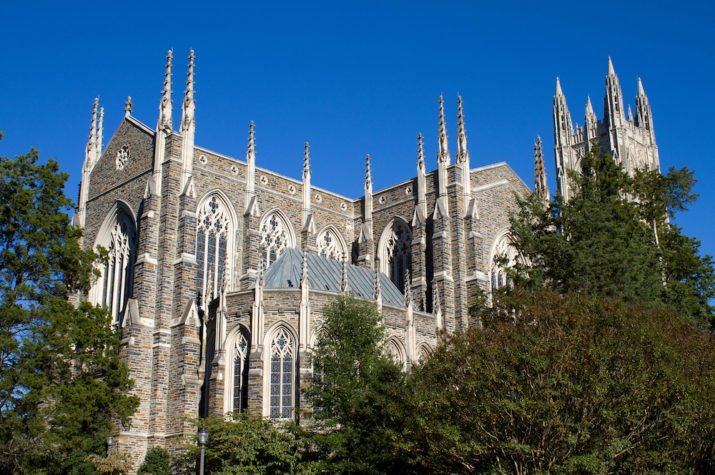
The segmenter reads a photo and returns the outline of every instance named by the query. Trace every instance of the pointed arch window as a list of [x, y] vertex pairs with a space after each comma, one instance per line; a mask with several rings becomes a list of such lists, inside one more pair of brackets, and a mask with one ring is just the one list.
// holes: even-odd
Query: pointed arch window
[[260, 229], [261, 235], [261, 244], [264, 269], [269, 266], [284, 252], [286, 248], [294, 246], [294, 241], [290, 226], [284, 218], [277, 212], [272, 212], [264, 219]]
[[406, 370], [406, 357], [401, 345], [398, 341], [393, 338], [389, 341], [388, 346], [388, 352], [390, 356], [396, 364]]
[[412, 239], [411, 230], [405, 222], [399, 219], [394, 219], [383, 233], [379, 254], [381, 271], [389, 276], [392, 281], [400, 290], [404, 289], [404, 280], [406, 271], [411, 268], [411, 249]]
[[131, 295], [133, 276], [133, 266], [135, 258], [135, 230], [133, 219], [122, 209], [118, 208], [113, 221], [104, 233], [100, 233], [100, 238], [97, 244], [107, 249], [107, 258], [100, 270], [101, 275], [90, 295], [90, 300], [94, 303], [106, 307], [112, 316], [113, 325], [121, 324], [126, 310], [126, 304]]
[[519, 260], [519, 253], [508, 234], [504, 234], [498, 240], [494, 249], [491, 264], [491, 286], [492, 290], [504, 288], [510, 284], [507, 273], [507, 269], [516, 265]]
[[291, 333], [287, 329], [280, 327], [273, 337], [270, 346], [270, 379], [269, 414], [271, 419], [287, 419], [292, 416], [294, 403], [294, 387], [295, 341]]
[[328, 227], [319, 234], [317, 238], [318, 253], [332, 259], [342, 261], [348, 253], [342, 239], [334, 228]]
[[231, 376], [228, 387], [230, 391], [229, 397], [230, 405], [228, 409], [234, 412], [243, 412], [246, 408], [248, 392], [248, 359], [250, 348], [250, 340], [242, 328], [237, 334], [231, 351], [232, 359]]
[[196, 234], [197, 286], [198, 293], [202, 298], [203, 303], [211, 299], [217, 294], [218, 289], [223, 282], [225, 269], [230, 255], [228, 250], [233, 232], [232, 220], [225, 204], [218, 196], [214, 195], [204, 201], [199, 210], [197, 218], [197, 230]]

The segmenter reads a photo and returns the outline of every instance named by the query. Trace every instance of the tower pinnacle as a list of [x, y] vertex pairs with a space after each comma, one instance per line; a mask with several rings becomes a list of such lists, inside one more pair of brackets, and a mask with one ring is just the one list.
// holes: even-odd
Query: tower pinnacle
[[92, 116], [91, 121], [86, 152], [85, 166], [90, 168], [94, 165], [95, 155], [97, 143], [97, 121], [98, 113], [99, 101], [98, 97], [95, 97], [93, 104]]
[[309, 142], [306, 141], [304, 145], [303, 173], [302, 177], [305, 182], [306, 179], [310, 180], [310, 147]]
[[173, 51], [169, 50], [166, 57], [166, 62], [162, 95], [159, 108], [159, 116], [157, 128], [168, 132], [173, 128], [172, 121], [171, 80], [172, 71]]
[[131, 96], [127, 96], [125, 103], [124, 112], [125, 110], [125, 117], [128, 117], [132, 115], [133, 109], [132, 99]]
[[195, 131], [195, 110], [194, 87], [194, 62], [195, 58], [194, 49], [190, 50], [185, 95], [182, 107], [182, 118], [180, 127], [182, 136], [182, 145], [181, 150], [182, 166], [181, 187], [182, 193], [187, 192], [187, 185], [193, 174], [193, 162]]
[[369, 189], [369, 193], [372, 193], [372, 187], [371, 164], [371, 157], [368, 153], [365, 157], [366, 164], [365, 181], [365, 189], [366, 193], [367, 193]]
[[450, 157], [448, 147], [448, 141], [447, 137], [445, 120], [444, 107], [444, 103], [443, 96], [440, 94], [439, 103], [439, 141], [438, 162], [449, 165], [450, 161]]
[[195, 115], [194, 83], [194, 66], [195, 56], [193, 48], [190, 52], [184, 101], [182, 107], [182, 114], [181, 129], [182, 133], [186, 131], [194, 125]]
[[102, 153], [103, 147], [103, 127], [104, 109], [102, 106], [99, 111], [99, 115], [97, 131], [97, 141], [96, 158], [98, 159]]
[[545, 167], [543, 158], [542, 143], [540, 136], [537, 136], [534, 146], [534, 159], [535, 163], [534, 178], [534, 191], [541, 199], [545, 206], [548, 204], [550, 198], [546, 176]]
[[458, 120], [458, 138], [457, 163], [463, 163], [469, 161], [469, 152], [468, 154], [466, 135], [462, 102], [462, 97], [458, 95], [458, 112], [457, 116]]

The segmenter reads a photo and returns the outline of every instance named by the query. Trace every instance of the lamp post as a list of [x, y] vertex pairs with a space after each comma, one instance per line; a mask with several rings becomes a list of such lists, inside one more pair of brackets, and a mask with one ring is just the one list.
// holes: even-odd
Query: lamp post
[[200, 461], [199, 474], [204, 475], [205, 446], [208, 441], [208, 433], [203, 425], [200, 430], [197, 437], [198, 443], [201, 448], [200, 457]]

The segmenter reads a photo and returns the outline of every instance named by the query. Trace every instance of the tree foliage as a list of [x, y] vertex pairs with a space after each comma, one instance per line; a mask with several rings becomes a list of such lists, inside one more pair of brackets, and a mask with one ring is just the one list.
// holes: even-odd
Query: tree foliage
[[83, 250], [80, 244], [81, 230], [71, 225], [66, 211], [72, 204], [62, 191], [68, 175], [60, 172], [56, 161], [38, 164], [38, 152], [33, 150], [14, 159], [0, 157], [0, 427], [0, 471], [7, 473], [30, 471], [49, 473], [80, 473], [93, 471], [86, 455], [102, 453], [114, 419], [127, 420], [137, 404], [136, 398], [127, 396], [131, 384], [126, 366], [119, 360], [119, 336], [111, 330], [107, 312], [86, 303], [75, 306], [70, 301], [71, 295], [88, 290], [93, 276], [93, 264], [97, 257], [91, 250]]
[[145, 456], [144, 462], [143, 462], [138, 471], [138, 475], [172, 475], [171, 466], [171, 459], [167, 450], [160, 447], [155, 447], [148, 450]]
[[711, 257], [700, 255], [698, 241], [683, 235], [680, 229], [670, 222], [676, 212], [685, 210], [697, 197], [691, 192], [695, 177], [689, 169], [671, 170], [665, 176], [656, 171], [640, 172], [631, 177], [609, 156], [595, 148], [582, 158], [582, 173], [572, 173], [575, 194], [566, 203], [560, 195], [547, 207], [535, 194], [519, 201], [519, 211], [511, 219], [512, 239], [526, 261], [512, 272], [513, 283], [522, 288], [538, 289], [544, 286], [562, 292], [572, 291], [619, 297], [632, 301], [651, 302], [664, 302], [700, 321], [713, 320], [713, 309], [708, 303], [715, 295], [715, 274]]
[[312, 401], [316, 424], [311, 435], [319, 452], [315, 457], [321, 459], [320, 468], [330, 472], [353, 473], [384, 473], [401, 465], [400, 432], [405, 420], [402, 412], [404, 393], [404, 374], [399, 366], [387, 355], [385, 333], [377, 308], [373, 303], [356, 299], [351, 296], [340, 296], [323, 309], [324, 319], [319, 330], [313, 356], [315, 379], [307, 391]]
[[414, 375], [414, 426], [408, 436], [419, 440], [415, 453], [422, 471], [436, 473], [492, 472], [497, 473], [594, 473], [684, 472], [690, 470], [712, 474], [715, 451], [715, 345], [709, 333], [671, 309], [658, 304], [633, 304], [621, 299], [570, 293], [563, 295], [551, 291], [525, 292], [518, 290], [507, 296], [503, 294], [482, 317], [485, 330], [472, 329], [450, 337]]
[[[276, 427], [268, 420], [237, 412], [231, 414], [229, 418], [219, 417], [210, 417], [202, 420], [209, 435], [205, 451], [205, 465], [206, 473], [217, 474], [264, 474], [287, 473], [311, 473], [310, 464], [302, 463], [303, 442], [289, 431]], [[191, 440], [187, 445], [187, 451], [176, 468], [177, 473], [195, 473], [196, 463], [200, 454], [200, 448]]]

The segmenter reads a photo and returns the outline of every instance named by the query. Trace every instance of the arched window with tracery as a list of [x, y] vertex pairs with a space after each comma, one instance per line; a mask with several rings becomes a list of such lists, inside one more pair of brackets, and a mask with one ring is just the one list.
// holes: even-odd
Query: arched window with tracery
[[491, 277], [491, 286], [492, 290], [504, 288], [509, 284], [509, 280], [507, 270], [517, 264], [519, 257], [518, 251], [514, 245], [509, 234], [503, 234], [497, 241], [492, 253], [490, 277]]
[[99, 234], [97, 244], [107, 250], [107, 258], [100, 270], [101, 274], [90, 295], [90, 299], [93, 303], [101, 305], [107, 308], [112, 316], [113, 325], [121, 324], [131, 292], [133, 277], [133, 268], [135, 256], [135, 230], [134, 221], [127, 211], [118, 206], [103, 227]]
[[294, 247], [295, 241], [293, 236], [292, 229], [287, 221], [278, 211], [274, 211], [266, 216], [263, 220], [260, 228], [261, 236], [261, 247], [263, 255], [263, 259], [264, 269], [269, 266], [289, 247]]
[[228, 375], [226, 388], [228, 392], [227, 398], [228, 404], [227, 411], [240, 412], [245, 411], [248, 397], [248, 358], [250, 350], [250, 338], [245, 330], [242, 327], [236, 334], [229, 352], [230, 359], [230, 370]]
[[406, 370], [406, 356], [401, 344], [397, 340], [393, 338], [388, 343], [388, 352], [390, 356], [397, 365]]
[[274, 419], [287, 419], [292, 417], [294, 402], [294, 390], [295, 342], [293, 335], [285, 327], [279, 327], [273, 336], [269, 347], [270, 361], [269, 410], [269, 418]]
[[317, 240], [318, 254], [340, 261], [344, 260], [347, 253], [346, 245], [336, 230], [332, 227], [327, 227], [319, 233]]
[[393, 283], [402, 291], [404, 291], [404, 285], [405, 273], [411, 266], [411, 250], [412, 238], [411, 231], [407, 223], [400, 219], [394, 219], [384, 231], [380, 241], [379, 257], [380, 261], [380, 270], [389, 276]]
[[218, 195], [213, 195], [205, 199], [199, 209], [197, 219], [196, 245], [197, 275], [197, 290], [203, 301], [211, 300], [217, 295], [224, 278], [224, 272], [230, 256], [229, 248], [233, 232], [233, 225], [228, 208], [222, 199]]

